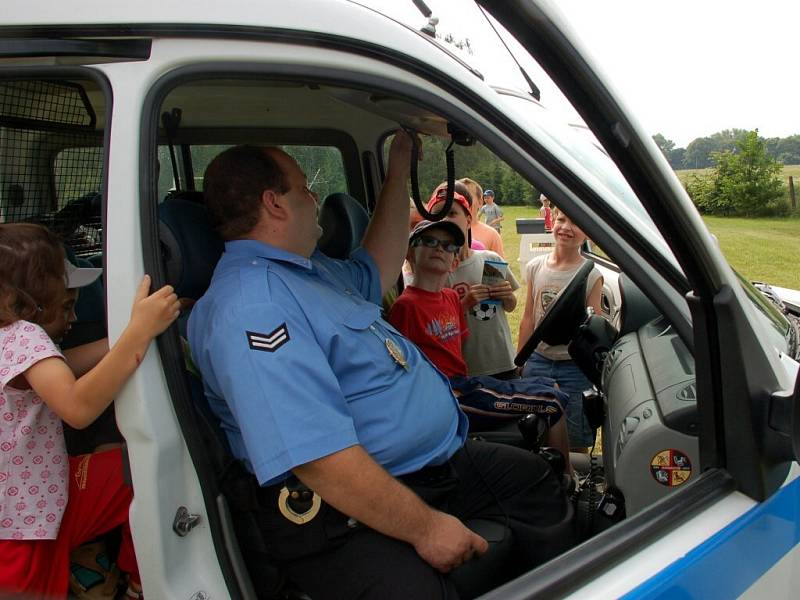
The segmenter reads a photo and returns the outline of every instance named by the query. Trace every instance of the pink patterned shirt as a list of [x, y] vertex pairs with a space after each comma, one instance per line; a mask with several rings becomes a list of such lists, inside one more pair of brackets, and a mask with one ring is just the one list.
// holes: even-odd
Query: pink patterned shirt
[[55, 356], [64, 358], [47, 333], [38, 325], [21, 320], [0, 329], [0, 539], [56, 539], [68, 498], [68, 476], [69, 464], [61, 420], [32, 389], [22, 390], [7, 385], [15, 378], [40, 360]]

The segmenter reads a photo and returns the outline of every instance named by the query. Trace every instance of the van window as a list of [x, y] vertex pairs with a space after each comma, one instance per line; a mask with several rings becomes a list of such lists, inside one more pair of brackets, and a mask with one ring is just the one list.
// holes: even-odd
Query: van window
[[[539, 201], [539, 191], [519, 174], [480, 142], [470, 146], [453, 145], [455, 164], [456, 178], [468, 177], [475, 180], [485, 189], [493, 190], [498, 201], [507, 205], [524, 205], [536, 210], [532, 214], [538, 215]], [[447, 177], [445, 152], [450, 140], [432, 136], [421, 136], [422, 148], [424, 159], [418, 163], [419, 186], [423, 201], [427, 201], [434, 188]], [[388, 151], [394, 136], [390, 135], [385, 140], [383, 146], [383, 166], [388, 163]]]
[[[334, 192], [348, 191], [343, 158], [340, 150], [332, 146], [288, 145], [278, 145], [295, 159], [308, 178], [309, 188], [318, 194], [321, 199]], [[195, 190], [202, 190], [204, 173], [208, 165], [218, 154], [231, 147], [231, 144], [210, 144], [206, 145], [194, 144], [190, 148], [194, 178]], [[163, 198], [169, 191], [175, 188], [168, 146], [159, 146], [158, 154], [160, 167], [159, 182], [159, 197]]]
[[63, 208], [70, 200], [87, 194], [99, 192], [102, 184], [103, 147], [99, 146], [90, 146], [88, 147], [79, 147], [65, 148], [57, 153], [54, 161], [53, 170], [57, 203], [59, 209]]
[[34, 222], [52, 229], [77, 256], [89, 257], [102, 253], [102, 237], [101, 200], [103, 169], [103, 150], [102, 133], [95, 128], [97, 116], [90, 97], [99, 91], [93, 82], [25, 79], [0, 81], [0, 173], [0, 220], [7, 222]]

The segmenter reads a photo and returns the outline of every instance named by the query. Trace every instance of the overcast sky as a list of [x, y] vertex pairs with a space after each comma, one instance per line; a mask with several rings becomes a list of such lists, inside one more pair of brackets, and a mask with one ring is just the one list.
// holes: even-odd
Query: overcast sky
[[[799, 0], [692, 0], [557, 0], [556, 5], [604, 74], [649, 134], [660, 133], [684, 148], [692, 140], [727, 128], [758, 129], [763, 137], [783, 137], [800, 133], [800, 75], [795, 67], [800, 48], [800, 6]], [[456, 38], [468, 38], [475, 49], [472, 60], [492, 84], [516, 75], [500, 66], [498, 45], [491, 30], [474, 7], [456, 9], [453, 0], [425, 0], [440, 20], [438, 32], [452, 32]], [[425, 21], [410, 0], [359, 0], [420, 27]], [[542, 102], [552, 108], [565, 110], [563, 97], [547, 83], [546, 76], [531, 65], [531, 76], [542, 90]]]
[[800, 47], [800, 3], [796, 0], [761, 0], [748, 2], [733, 0], [674, 0], [661, 2], [637, 0], [559, 0], [557, 5], [650, 134], [660, 132], [683, 147], [695, 138], [728, 128], [757, 129], [763, 137], [783, 137], [800, 133], [800, 79], [796, 65]]

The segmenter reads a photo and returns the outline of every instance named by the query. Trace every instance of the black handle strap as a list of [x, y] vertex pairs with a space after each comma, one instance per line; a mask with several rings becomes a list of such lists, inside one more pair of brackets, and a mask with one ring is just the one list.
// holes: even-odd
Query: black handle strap
[[447, 191], [444, 206], [438, 211], [434, 213], [428, 211], [421, 199], [419, 190], [418, 171], [418, 163], [419, 149], [418, 138], [415, 131], [406, 130], [412, 139], [412, 152], [410, 169], [411, 179], [411, 188], [412, 198], [417, 209], [420, 214], [425, 220], [434, 221], [440, 221], [448, 214], [452, 206], [454, 198], [455, 169], [454, 164], [454, 154], [452, 149], [454, 144], [452, 139], [445, 152], [447, 169]]

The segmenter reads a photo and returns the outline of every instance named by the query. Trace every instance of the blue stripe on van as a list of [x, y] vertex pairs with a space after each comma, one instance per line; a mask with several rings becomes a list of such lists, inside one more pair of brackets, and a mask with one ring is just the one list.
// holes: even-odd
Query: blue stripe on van
[[626, 600], [634, 599], [702, 598], [706, 600], [735, 598], [742, 594], [800, 542], [800, 478], [796, 478], [764, 502], [754, 507], [738, 519], [692, 550], [683, 557], [622, 597]]

